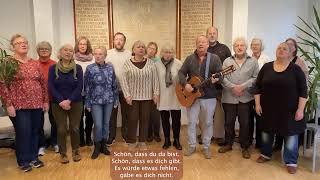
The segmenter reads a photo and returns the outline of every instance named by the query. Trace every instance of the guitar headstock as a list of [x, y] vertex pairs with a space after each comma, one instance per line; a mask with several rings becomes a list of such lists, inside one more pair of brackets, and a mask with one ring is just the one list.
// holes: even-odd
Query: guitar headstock
[[236, 71], [236, 67], [235, 69], [234, 65], [232, 65], [228, 66], [228, 67], [223, 69], [219, 72], [215, 74], [214, 73], [214, 78], [219, 78], [217, 77], [224, 76], [230, 74], [235, 71]]

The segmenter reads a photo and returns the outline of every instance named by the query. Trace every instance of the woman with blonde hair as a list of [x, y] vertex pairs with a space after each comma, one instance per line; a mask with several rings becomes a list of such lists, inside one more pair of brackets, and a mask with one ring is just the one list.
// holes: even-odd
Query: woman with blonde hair
[[19, 63], [19, 69], [8, 87], [0, 82], [0, 86], [2, 91], [3, 104], [7, 107], [7, 112], [13, 124], [16, 133], [15, 140], [16, 155], [18, 166], [25, 172], [31, 171], [33, 166], [37, 168], [44, 166], [43, 162], [38, 159], [38, 148], [40, 127], [42, 111], [47, 111], [49, 107], [48, 104], [48, 97], [47, 86], [38, 62], [33, 60], [27, 55], [29, 48], [28, 42], [26, 38], [19, 34], [17, 34], [12, 37], [10, 42], [12, 51], [14, 52], [13, 59]]
[[288, 173], [292, 174], [296, 173], [297, 164], [299, 152], [298, 149], [298, 138], [299, 134], [303, 133], [307, 123], [303, 119], [304, 109], [306, 102], [307, 92], [307, 88], [305, 76], [301, 68], [290, 60], [290, 48], [286, 43], [282, 43], [277, 47], [276, 54], [276, 60], [265, 64], [260, 71], [256, 83], [255, 96], [256, 112], [261, 118], [262, 141], [261, 148], [261, 154], [257, 161], [259, 163], [264, 163], [272, 159], [272, 147], [274, 140], [274, 135], [276, 134], [284, 137], [285, 141], [284, 146], [283, 159], [286, 165]]
[[[59, 60], [56, 65], [51, 66], [49, 69], [49, 74], [48, 83], [49, 91], [52, 97], [52, 107], [53, 115], [57, 125], [57, 133], [60, 156], [60, 162], [64, 164], [69, 162], [67, 155], [67, 148], [66, 144], [67, 130], [69, 129], [70, 134], [71, 138], [72, 152], [73, 161], [80, 161], [81, 157], [79, 153], [79, 145], [80, 141], [79, 132], [79, 126], [81, 115], [83, 108], [82, 98], [81, 94], [83, 86], [83, 74], [81, 66], [76, 64], [73, 58], [74, 52], [72, 45], [68, 44], [64, 44], [60, 49], [58, 55]], [[69, 118], [69, 128], [67, 128], [68, 120]]]
[[[152, 105], [152, 103], [158, 103], [159, 99], [159, 85], [157, 72], [154, 63], [149, 59], [145, 57], [146, 53], [146, 48], [145, 44], [141, 41], [137, 41], [133, 44], [132, 51], [134, 56], [126, 61], [124, 65], [122, 84], [121, 85], [126, 101], [129, 106], [128, 133], [128, 137], [127, 141], [129, 148], [129, 150], [133, 150], [134, 148], [139, 147], [142, 149], [146, 149], [146, 145], [145, 142], [147, 138], [148, 124], [149, 119], [150, 115], [150, 108]], [[136, 142], [136, 133], [138, 124], [139, 122], [139, 134], [138, 145]]]
[[105, 155], [111, 155], [107, 147], [107, 142], [109, 135], [109, 125], [111, 114], [113, 107], [118, 106], [119, 102], [119, 98], [117, 85], [115, 73], [112, 63], [106, 63], [105, 59], [107, 55], [107, 51], [105, 47], [99, 47], [94, 50], [95, 63], [88, 66], [84, 76], [85, 90], [85, 106], [89, 112], [93, 112], [92, 113], [94, 124], [94, 151], [91, 157], [92, 159], [96, 159], [99, 155], [101, 150]]

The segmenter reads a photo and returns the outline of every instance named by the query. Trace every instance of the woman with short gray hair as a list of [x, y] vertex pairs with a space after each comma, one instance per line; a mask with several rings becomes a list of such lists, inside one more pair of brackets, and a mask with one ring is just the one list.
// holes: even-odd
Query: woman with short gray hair
[[175, 58], [174, 57], [174, 49], [172, 45], [167, 44], [161, 48], [160, 57], [161, 57], [161, 61], [156, 62], [156, 66], [160, 84], [159, 83], [160, 89], [160, 98], [158, 106], [161, 115], [163, 131], [164, 132], [165, 140], [163, 147], [163, 149], [167, 149], [171, 146], [170, 135], [170, 114], [172, 119], [172, 125], [174, 141], [173, 144], [177, 150], [183, 150], [179, 140], [181, 123], [181, 107], [176, 96], [175, 91], [175, 87], [178, 82], [178, 72], [182, 65], [181, 61]]

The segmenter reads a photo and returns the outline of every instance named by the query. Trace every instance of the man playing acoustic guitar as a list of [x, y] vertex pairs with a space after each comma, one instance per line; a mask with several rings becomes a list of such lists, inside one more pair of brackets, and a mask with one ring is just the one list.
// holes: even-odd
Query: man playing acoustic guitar
[[[212, 124], [213, 126], [213, 114], [215, 110], [216, 103], [216, 99], [217, 91], [215, 87], [215, 83], [222, 80], [222, 77], [218, 78], [213, 78], [201, 89], [203, 92], [203, 96], [195, 100], [193, 104], [189, 107], [187, 107], [188, 129], [188, 142], [189, 146], [185, 152], [185, 156], [189, 156], [196, 152], [196, 127], [197, 121], [199, 117], [200, 112], [205, 114], [201, 117], [204, 117], [203, 121], [203, 143], [204, 147], [203, 149], [203, 153], [206, 159], [211, 159], [211, 153], [209, 148], [213, 131]], [[217, 55], [206, 52], [209, 46], [209, 42], [206, 36], [202, 35], [197, 37], [196, 42], [196, 51], [192, 54], [186, 58], [178, 74], [180, 83], [185, 89], [189, 93], [195, 90], [192, 85], [187, 82], [191, 77], [198, 76], [204, 79], [210, 78], [214, 74], [220, 71], [222, 67], [221, 61]]]

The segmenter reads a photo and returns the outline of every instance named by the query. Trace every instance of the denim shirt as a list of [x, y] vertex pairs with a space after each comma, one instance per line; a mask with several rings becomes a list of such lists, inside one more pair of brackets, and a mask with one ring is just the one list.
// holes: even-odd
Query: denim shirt
[[108, 63], [100, 65], [96, 63], [89, 65], [86, 70], [84, 78], [85, 87], [85, 106], [90, 109], [92, 105], [98, 105], [111, 104], [118, 105], [119, 102], [118, 91], [116, 80], [115, 72], [112, 64]]

